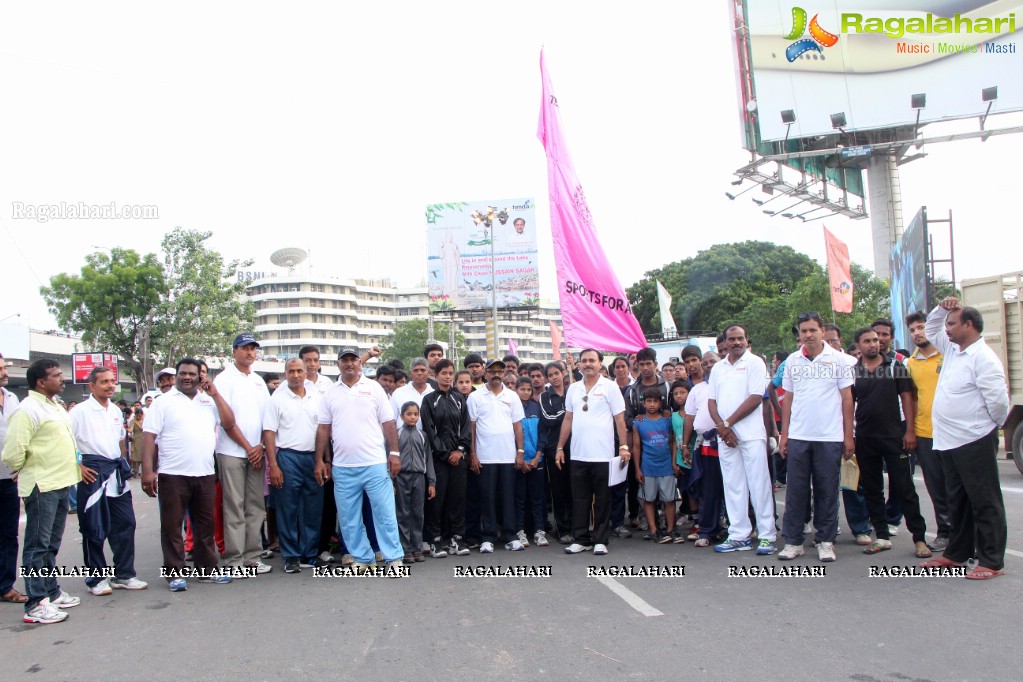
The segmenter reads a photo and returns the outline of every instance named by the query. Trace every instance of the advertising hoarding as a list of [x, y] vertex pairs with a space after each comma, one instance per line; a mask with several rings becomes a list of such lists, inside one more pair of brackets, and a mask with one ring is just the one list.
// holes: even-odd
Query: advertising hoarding
[[94, 367], [104, 366], [112, 370], [114, 374], [115, 383], [119, 383], [118, 362], [116, 354], [111, 353], [93, 352], [88, 353], [72, 353], [73, 384], [87, 384], [90, 373]]
[[498, 307], [536, 306], [539, 302], [539, 270], [537, 256], [535, 202], [528, 198], [432, 204], [427, 207], [428, 284], [432, 311], [491, 307], [492, 273], [496, 284]]
[[[1018, 74], [1023, 64], [1018, 42], [1023, 25], [1023, 2], [1017, 0], [759, 0], [743, 3], [749, 33], [750, 55], [761, 140], [776, 140], [831, 134], [836, 128], [831, 115], [844, 114], [843, 130], [872, 129], [915, 124], [917, 111], [911, 107], [911, 95], [926, 94], [926, 104], [920, 111], [920, 123], [983, 115], [987, 105], [980, 93], [985, 88], [998, 87], [993, 112], [1023, 110], [1023, 88]], [[796, 117], [789, 131], [780, 114], [791, 110]]]
[[913, 344], [904, 318], [912, 312], [928, 313], [930, 307], [928, 299], [928, 281], [926, 207], [921, 207], [900, 240], [893, 248], [889, 256], [890, 278], [890, 296], [894, 336], [893, 346], [913, 350]]

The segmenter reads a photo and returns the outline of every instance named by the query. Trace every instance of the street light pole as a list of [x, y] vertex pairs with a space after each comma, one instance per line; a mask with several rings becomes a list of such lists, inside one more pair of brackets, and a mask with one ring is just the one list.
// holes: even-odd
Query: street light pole
[[496, 297], [497, 293], [496, 286], [496, 259], [495, 254], [496, 226], [491, 226], [490, 231], [491, 273], [492, 316], [494, 333], [493, 335], [494, 341], [493, 351], [491, 358], [496, 359], [499, 354], [499, 338], [498, 327], [497, 304]]

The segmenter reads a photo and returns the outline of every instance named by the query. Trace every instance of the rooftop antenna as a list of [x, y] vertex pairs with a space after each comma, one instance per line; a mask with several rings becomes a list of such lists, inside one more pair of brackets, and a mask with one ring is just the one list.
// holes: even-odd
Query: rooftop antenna
[[289, 247], [276, 250], [271, 254], [270, 259], [274, 265], [288, 268], [288, 275], [294, 274], [295, 267], [307, 259], [308, 255], [306, 251], [299, 248]]

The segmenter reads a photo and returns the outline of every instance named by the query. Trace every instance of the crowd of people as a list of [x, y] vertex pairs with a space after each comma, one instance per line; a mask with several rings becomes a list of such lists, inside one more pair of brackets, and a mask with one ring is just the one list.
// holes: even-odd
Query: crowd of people
[[[284, 377], [253, 372], [259, 341], [246, 332], [233, 339], [232, 359], [211, 382], [205, 361], [186, 356], [157, 375], [161, 395], [144, 405], [115, 404], [113, 371], [97, 366], [89, 376], [90, 398], [68, 412], [55, 402], [65, 383], [58, 362], [39, 359], [28, 368], [29, 397], [21, 403], [6, 388], [6, 370], [0, 357], [0, 442], [4, 443], [0, 476], [0, 599], [24, 604], [25, 623], [59, 623], [80, 600], [63, 589], [53, 573], [74, 488], [90, 594], [147, 588], [134, 569], [135, 522], [130, 481], [141, 476], [141, 490], [159, 501], [163, 575], [172, 591], [188, 590], [190, 578], [220, 585], [270, 572], [277, 553], [287, 574], [337, 563], [358, 574], [383, 564], [388, 575], [423, 560], [561, 544], [567, 554], [608, 554], [611, 539], [639, 534], [657, 544], [692, 544], [721, 553], [748, 551], [789, 561], [804, 554], [804, 536], [811, 533], [820, 562], [836, 561], [839, 495], [853, 540], [869, 555], [889, 550], [903, 520], [924, 568], [960, 567], [977, 560], [967, 577], [984, 580], [1004, 573], [1006, 522], [996, 463], [998, 431], [1009, 410], [1004, 370], [981, 336], [984, 321], [976, 311], [947, 298], [927, 316], [916, 312], [907, 319], [916, 349], [912, 354], [892, 349], [892, 322], [883, 319], [856, 331], [847, 352], [838, 326], [825, 324], [818, 313], [800, 313], [793, 328], [799, 350], [767, 360], [753, 352], [744, 326], [728, 325], [712, 353], [691, 345], [661, 366], [652, 347], [609, 361], [595, 348], [545, 364], [467, 355], [460, 371], [435, 343], [406, 367], [397, 361], [380, 364], [370, 379], [362, 366], [380, 350], [340, 349], [336, 382], [321, 374], [319, 350], [309, 345], [286, 363]], [[920, 465], [938, 525], [930, 542], [912, 476]], [[27, 517], [22, 560], [27, 595], [15, 590], [19, 497]], [[839, 479], [855, 461], [859, 483]], [[773, 499], [784, 488], [784, 513], [779, 519]]]

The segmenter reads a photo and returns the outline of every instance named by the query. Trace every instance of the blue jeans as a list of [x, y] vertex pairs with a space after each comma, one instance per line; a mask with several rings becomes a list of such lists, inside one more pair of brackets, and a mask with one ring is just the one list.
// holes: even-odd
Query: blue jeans
[[803, 531], [805, 510], [810, 493], [810, 482], [813, 481], [813, 501], [814, 509], [813, 520], [816, 530], [815, 541], [819, 542], [833, 542], [837, 534], [838, 520], [838, 496], [843, 442], [821, 442], [790, 439], [788, 443], [788, 462], [785, 513], [783, 519], [783, 536], [786, 544], [802, 546], [804, 539]]
[[18, 529], [19, 525], [20, 501], [16, 482], [11, 479], [0, 479], [0, 595], [7, 594], [14, 586], [17, 575]]
[[870, 535], [872, 529], [866, 504], [862, 494], [862, 485], [855, 491], [842, 489], [842, 499], [847, 522], [853, 535]]
[[[66, 487], [42, 493], [36, 486], [29, 496], [24, 499], [26, 522], [22, 563], [24, 569], [54, 569], [56, 565], [56, 557], [59, 550], [68, 512], [69, 489]], [[45, 598], [56, 599], [61, 595], [61, 589], [55, 577], [24, 577], [28, 600], [25, 604], [26, 613], [36, 606]]]
[[362, 496], [364, 492], [368, 495], [380, 550], [387, 562], [401, 560], [404, 555], [398, 532], [393, 485], [385, 464], [358, 467], [332, 467], [335, 495], [340, 527], [349, 551], [358, 563], [374, 564], [374, 554], [367, 535], [363, 519]]
[[315, 453], [280, 448], [277, 453], [277, 462], [283, 476], [283, 487], [274, 491], [278, 538], [283, 559], [297, 559], [316, 557], [320, 533], [323, 502], [323, 488], [314, 480]]

